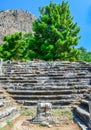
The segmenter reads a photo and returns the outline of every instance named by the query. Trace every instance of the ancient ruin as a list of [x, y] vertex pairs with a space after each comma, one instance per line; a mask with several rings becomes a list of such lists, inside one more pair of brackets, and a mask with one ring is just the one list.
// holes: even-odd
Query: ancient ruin
[[28, 122], [33, 123], [40, 123], [41, 125], [45, 125], [49, 127], [50, 127], [50, 124], [56, 123], [52, 116], [52, 112], [51, 114], [52, 110], [52, 104], [50, 103], [38, 103], [37, 106], [37, 111], [36, 115], [33, 119]]
[[[42, 102], [52, 104], [52, 108], [74, 108], [74, 114], [81, 120], [85, 126], [83, 127], [87, 128], [90, 127], [90, 122], [89, 103], [89, 96], [91, 88], [91, 65], [90, 63], [82, 62], [69, 62], [57, 61], [53, 62], [37, 61], [19, 62], [15, 62], [7, 61], [1, 63], [1, 68], [0, 66], [1, 71], [0, 78], [0, 107], [2, 111], [2, 108], [4, 112], [0, 111], [0, 120], [6, 119], [7, 118], [14, 113], [17, 113], [13, 115], [18, 115], [18, 108], [16, 104], [19, 104], [21, 108], [27, 108], [34, 107], [38, 104], [36, 103]], [[40, 117], [44, 115], [47, 116], [47, 111], [44, 111], [44, 109], [43, 109], [43, 113], [40, 112], [40, 107], [38, 107], [38, 110], [36, 116], [33, 121], [37, 122], [36, 121], [38, 117], [41, 122]], [[44, 107], [45, 109], [47, 104], [45, 104]], [[51, 110], [51, 106], [50, 107], [47, 108]], [[48, 111], [49, 115], [52, 113]], [[3, 108], [8, 108], [6, 109]]]

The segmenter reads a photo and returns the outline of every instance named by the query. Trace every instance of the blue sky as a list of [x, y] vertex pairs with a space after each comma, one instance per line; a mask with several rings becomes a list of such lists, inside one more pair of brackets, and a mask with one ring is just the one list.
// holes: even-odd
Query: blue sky
[[[80, 39], [78, 47], [82, 46], [84, 47], [89, 51], [91, 51], [91, 0], [68, 0], [68, 2], [70, 6], [71, 11], [71, 15], [74, 16], [74, 22], [77, 22], [81, 29], [80, 33], [81, 37], [81, 41]], [[45, 5], [49, 4], [50, 0], [1, 0], [0, 3], [0, 10], [13, 9], [19, 9], [26, 10], [32, 13], [37, 17], [41, 14], [39, 14], [39, 9], [37, 9], [41, 6], [45, 6]], [[51, 0], [56, 3], [61, 3], [62, 0]], [[65, 1], [67, 0], [63, 0]]]

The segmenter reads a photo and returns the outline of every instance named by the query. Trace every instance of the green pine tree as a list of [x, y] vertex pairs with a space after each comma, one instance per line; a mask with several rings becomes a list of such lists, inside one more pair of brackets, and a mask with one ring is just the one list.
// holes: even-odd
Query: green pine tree
[[78, 60], [82, 61], [91, 62], [91, 52], [87, 51], [84, 47], [80, 47], [79, 49], [78, 47], [79, 51]]
[[36, 55], [36, 58], [47, 60], [53, 60], [57, 59], [64, 60], [75, 60], [77, 57], [78, 53], [78, 49], [77, 49], [74, 47], [78, 44], [78, 40], [81, 38], [78, 35], [80, 29], [77, 24], [73, 22], [73, 18], [71, 15], [70, 9], [68, 3], [69, 2], [63, 2], [60, 4], [52, 3], [54, 2], [50, 1], [50, 4], [44, 7], [41, 7], [39, 8], [41, 16], [34, 22], [33, 27], [34, 34], [34, 38], [32, 42], [30, 42], [30, 51], [32, 48], [32, 52], [34, 52], [34, 58]]
[[4, 44], [0, 46], [0, 57], [4, 60], [20, 60], [24, 57], [23, 53], [25, 49], [26, 45], [26, 44], [25, 40], [24, 40], [21, 32], [18, 32], [11, 35], [8, 35], [4, 37], [4, 41], [5, 43]]

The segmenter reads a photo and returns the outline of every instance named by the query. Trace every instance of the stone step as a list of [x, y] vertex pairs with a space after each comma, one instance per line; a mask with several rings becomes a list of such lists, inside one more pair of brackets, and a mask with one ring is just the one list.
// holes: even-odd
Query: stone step
[[75, 67], [65, 67], [67, 68], [63, 67], [56, 68], [54, 67], [50, 68], [46, 67], [48, 68], [43, 67], [45, 68], [42, 68], [38, 67], [40, 68], [34, 67], [28, 67], [20, 68], [16, 67], [16, 68], [9, 67], [5, 67], [3, 68], [5, 73], [7, 74], [11, 74], [16, 73], [17, 75], [20, 71], [21, 74], [31, 73], [30, 74], [34, 73], [35, 74], [44, 74], [42, 73], [49, 74], [56, 74], [56, 73], [60, 74], [64, 73], [63, 74], [66, 72], [72, 72], [77, 73], [82, 75], [89, 74], [86, 72], [89, 72], [91, 67], [81, 67], [77, 68]]
[[[67, 106], [67, 105], [70, 105], [74, 103], [74, 104], [79, 102], [75, 102], [75, 100], [74, 99], [68, 99], [68, 100], [67, 99], [57, 100], [56, 99], [55, 100], [44, 100], [44, 99], [41, 99], [41, 100], [16, 100], [17, 103], [23, 104], [24, 106], [34, 106], [37, 105], [38, 102], [49, 102], [49, 103], [52, 103], [53, 106], [57, 106], [57, 105], [59, 106], [59, 105], [61, 106], [61, 105], [64, 105], [64, 106], [66, 105]], [[75, 102], [75, 103], [74, 102]]]
[[83, 89], [85, 87], [89, 88], [87, 87], [91, 88], [91, 85], [89, 83], [91, 82], [88, 81], [88, 85], [86, 81], [83, 81], [79, 83], [79, 81], [69, 81], [71, 82], [67, 81], [59, 81], [61, 80], [57, 81], [57, 79], [55, 82], [51, 82], [51, 80], [49, 83], [45, 82], [40, 82], [42, 81], [38, 82], [19, 82], [21, 83], [18, 82], [10, 83], [8, 80], [6, 84], [5, 82], [5, 86], [27, 86], [25, 87], [32, 86], [36, 86], [34, 85], [38, 86], [42, 86], [40, 85], [44, 86], [48, 87], [46, 86], [51, 87], [49, 86], [53, 87], [52, 86], [56, 87], [54, 86], [61, 87], [63, 86], [64, 88], [68, 86], [68, 87], [72, 87], [71, 86], [76, 88], [77, 87], [81, 88], [80, 87], [82, 88], [83, 85]]
[[85, 111], [84, 109], [80, 107], [76, 107], [74, 111], [76, 115], [77, 116], [88, 126], [89, 126], [90, 116], [89, 112]]
[[[52, 105], [52, 109], [63, 109], [68, 108], [72, 108], [72, 106], [70, 105]], [[27, 105], [29, 106], [25, 105], [21, 106], [21, 108], [26, 108], [24, 109], [28, 108], [26, 109], [32, 108], [36, 108], [36, 104], [34, 105]]]
[[81, 105], [88, 106], [89, 104], [88, 105], [89, 101], [90, 100], [85, 100], [85, 99], [81, 101]]
[[9, 80], [1, 80], [1, 83], [37, 83], [37, 81], [33, 80], [18, 80], [20, 79], [15, 80], [11, 80], [7, 79]]
[[11, 100], [5, 100], [7, 101], [3, 101], [4, 107], [13, 106], [13, 101]]
[[13, 105], [13, 101], [11, 100], [1, 100], [0, 103], [0, 108], [3, 107], [8, 107]]
[[78, 124], [81, 129], [82, 130], [89, 130], [88, 126], [76, 115], [74, 115], [74, 119], [77, 124]]
[[42, 63], [38, 62], [32, 62], [30, 63], [14, 63], [6, 64], [8, 63], [3, 63], [3, 66], [7, 68], [11, 66], [14, 68], [18, 67], [19, 68], [23, 68], [24, 70], [25, 67], [36, 68], [41, 68], [39, 69], [44, 68], [57, 68], [61, 67], [62, 68], [63, 67], [68, 68], [66, 67], [73, 68], [86, 68], [91, 66], [90, 64], [84, 63], [74, 62], [76, 63], [69, 62], [71, 63], [54, 62], [53, 63], [51, 62], [40, 62]]
[[14, 116], [17, 111], [17, 107], [11, 107], [6, 109], [5, 109], [2, 111], [0, 111], [0, 121], [1, 121], [5, 118], [11, 115]]
[[7, 77], [4, 76], [5, 77], [1, 76], [3, 77], [0, 77], [0, 80], [4, 80], [2, 81], [7, 80], [8, 80]]
[[[67, 81], [63, 80], [58, 80], [52, 81], [54, 80], [50, 81], [52, 80], [46, 81], [42, 81], [28, 80], [6, 80], [0, 81], [1, 83], [8, 84], [6, 83], [11, 84], [18, 84], [16, 83], [20, 84], [18, 83], [23, 84], [28, 84], [34, 85], [38, 86], [36, 85], [48, 86], [46, 85], [50, 86], [48, 85], [53, 86], [60, 86], [64, 85], [71, 86], [68, 84], [71, 84], [71, 82], [75, 82], [75, 85], [78, 85], [78, 83], [81, 84], [86, 85], [86, 84], [90, 85], [90, 80], [88, 79], [89, 80], [82, 79], [84, 80], [80, 79], [80, 81], [78, 81], [72, 80], [74, 81], [70, 80], [65, 80]], [[84, 81], [84, 82], [83, 83], [83, 81]]]
[[74, 91], [76, 90], [50, 90], [52, 91], [46, 90], [25, 90], [27, 91], [23, 90], [18, 90], [8, 89], [8, 91], [7, 89], [8, 93], [15, 94], [26, 94], [24, 95], [28, 94], [26, 95], [30, 94], [41, 95], [47, 95], [60, 94], [82, 94], [82, 93], [86, 92], [86, 89], [78, 90]]
[[89, 99], [90, 91], [91, 90], [87, 91], [87, 92], [88, 93], [84, 94], [84, 98], [88, 100]]
[[0, 80], [8, 80], [6, 79], [15, 80], [20, 80], [21, 79], [22, 80], [26, 78], [28, 79], [31, 78], [29, 79], [35, 78], [36, 80], [36, 78], [40, 80], [41, 79], [42, 81], [45, 77], [46, 80], [46, 78], [51, 80], [52, 79], [59, 79], [57, 80], [62, 79], [73, 79], [76, 78], [74, 79], [80, 78], [85, 79], [83, 78], [87, 79], [91, 77], [91, 75], [89, 74], [84, 75], [83, 73], [72, 73], [72, 75], [70, 71], [70, 73], [64, 73], [66, 72], [62, 73], [64, 72], [58, 73], [53, 72], [53, 74], [45, 74], [47, 73], [41, 74], [27, 74], [27, 71], [26, 74], [22, 74], [21, 72], [15, 73], [14, 71], [14, 74], [7, 74], [5, 77], [5, 75], [1, 77], [0, 76]]
[[76, 95], [78, 94], [71, 95], [67, 94], [69, 95], [12, 95], [13, 98], [17, 100], [19, 99], [20, 100], [38, 100], [36, 99], [40, 100], [38, 99], [42, 100], [40, 99], [48, 100], [46, 99], [52, 100], [57, 99], [55, 100], [66, 99], [76, 99], [84, 97], [83, 96], [83, 94]]
[[88, 112], [89, 112], [89, 100], [85, 100], [85, 99], [81, 101], [80, 106], [81, 108]]
[[63, 74], [61, 73], [65, 74], [65, 72], [67, 72], [71, 74], [72, 72], [73, 74], [76, 73], [80, 74], [83, 75], [87, 74], [85, 75], [89, 74], [90, 69], [91, 67], [56, 67], [58, 68], [53, 67], [49, 68], [50, 67], [42, 67], [44, 68], [38, 67], [40, 68], [36, 67], [26, 67], [26, 66], [22, 68], [17, 67], [13, 67], [13, 69], [11, 65], [10, 67], [3, 67], [3, 68], [4, 71], [2, 71], [6, 74], [15, 74], [13, 73], [17, 74], [21, 73], [22, 74], [50, 74], [54, 75], [58, 73], [59, 74]]
[[64, 79], [68, 78], [66, 79], [75, 78], [90, 78], [90, 73], [88, 74], [76, 73], [78, 72], [70, 74], [72, 73], [70, 72], [71, 73], [67, 72], [65, 74], [65, 71], [63, 72], [59, 72], [61, 73], [56, 72], [52, 72], [48, 73], [44, 72], [46, 73], [40, 72], [41, 73], [37, 72], [32, 72], [29, 74], [28, 72], [24, 73], [25, 72], [21, 72], [15, 73], [17, 72], [11, 73], [7, 73], [1, 78], [0, 76], [0, 79], [3, 79], [5, 75], [6, 78], [12, 77], [13, 78], [17, 76], [18, 77], [25, 77], [29, 78], [38, 77], [42, 78], [43, 76], [43, 78], [46, 77], [44, 78], [49, 77], [50, 79], [53, 78], [57, 79], [61, 79], [66, 78]]
[[47, 79], [48, 81], [48, 79], [50, 80], [54, 79], [53, 80], [68, 79], [74, 80], [79, 78], [84, 79], [89, 79], [91, 76], [90, 74], [85, 75], [87, 76], [77, 75], [70, 75], [68, 72], [66, 76], [66, 74], [64, 75], [60, 74], [62, 75], [58, 74], [51, 75], [45, 74], [39, 74], [33, 75], [33, 74], [30, 76], [28, 76], [20, 75], [21, 73], [18, 75], [10, 75], [10, 77], [7, 76], [7, 77], [1, 77], [0, 76], [1, 80], [4, 80], [4, 78], [5, 78], [6, 81], [8, 79], [15, 80], [19, 80], [20, 77], [22, 80], [25, 79], [26, 76], [26, 79], [30, 79], [43, 80]]
[[[17, 69], [19, 68], [13, 69], [12, 68], [6, 69], [4, 67], [4, 73], [9, 75], [16, 74], [26, 74], [24, 75], [29, 74], [31, 75], [36, 74], [34, 75], [38, 74], [42, 75], [41, 74], [56, 75], [58, 74], [59, 75], [63, 75], [68, 73], [71, 74], [71, 75], [74, 74], [72, 75], [76, 74], [86, 76], [84, 75], [89, 75], [89, 69], [87, 68], [82, 68], [78, 69], [74, 68], [65, 68], [67, 69], [63, 68], [59, 68], [56, 70], [53, 69], [55, 68], [48, 69], [50, 68], [46, 69], [42, 69], [38, 68], [40, 69], [30, 68], [25, 68], [24, 70], [22, 69]], [[65, 73], [66, 71], [67, 73]]]
[[[88, 80], [89, 81], [82, 80], [80, 83], [78, 79], [70, 80], [64, 80], [66, 79], [62, 80], [58, 80], [52, 81], [54, 80], [49, 80], [49, 83], [46, 79], [45, 77], [45, 82], [42, 82], [40, 79], [40, 83], [38, 80], [37, 85], [40, 86], [42, 84], [50, 86], [50, 85], [47, 84], [52, 83], [60, 84], [61, 86], [65, 86], [63, 85], [68, 86], [73, 86], [71, 87], [78, 85], [79, 86], [85, 85], [87, 88], [87, 86], [91, 88], [90, 81]], [[13, 84], [15, 84], [15, 86], [19, 85], [17, 86], [21, 85], [22, 86], [25, 85], [23, 86], [28, 85], [33, 85], [36, 83], [26, 82], [25, 83], [23, 82], [19, 83], [15, 82]], [[9, 85], [7, 84], [9, 83], [10, 85], [12, 85], [12, 84], [11, 82], [10, 84], [9, 81], [8, 82], [8, 83], [7, 82], [6, 85]], [[28, 80], [27, 79], [27, 81], [28, 81]], [[58, 85], [57, 84], [57, 86], [58, 86]], [[83, 87], [84, 87], [85, 86], [83, 86]]]
[[86, 89], [86, 91], [90, 89], [89, 88], [85, 86], [81, 87], [77, 86], [75, 87], [74, 85], [74, 89], [71, 85], [71, 87], [69, 86], [63, 86], [65, 87], [61, 86], [57, 87], [59, 86], [28, 86], [24, 85], [26, 86], [9, 86], [5, 87], [7, 86], [3, 87], [7, 89], [22, 90], [50, 90], [48, 91], [53, 90], [71, 90], [76, 91], [82, 89]]
[[[17, 63], [19, 62], [11, 62], [10, 60], [10, 63], [6, 62], [3, 61], [3, 65], [7, 66], [5, 65], [9, 66], [7, 65], [14, 65], [15, 64], [16, 65], [21, 64], [22, 65], [35, 66], [37, 63], [37, 66], [42, 65], [42, 66], [45, 65], [55, 65], [53, 66], [57, 65], [55, 66], [64, 65], [73, 65], [77, 66], [83, 64], [81, 65], [86, 65], [86, 61], [84, 64], [82, 61], [76, 62], [62, 61], [54, 61], [56, 62], [47, 61], [49, 62], [45, 61], [35, 61], [21, 62]], [[91, 63], [87, 64], [90, 65], [90, 64]]]
[[12, 66], [13, 67], [23, 67], [21, 66], [25, 67], [23, 66], [28, 67], [32, 68], [31, 67], [37, 68], [41, 67], [39, 68], [47, 68], [47, 66], [51, 68], [56, 68], [63, 67], [67, 67], [71, 68], [69, 67], [74, 68], [74, 67], [77, 68], [82, 67], [87, 68], [87, 66], [90, 67], [91, 65], [86, 63], [85, 64], [83, 63], [78, 62], [72, 63], [73, 62], [67, 63], [62, 63], [61, 61], [59, 62], [52, 62], [54, 63], [50, 62], [40, 62], [42, 63], [38, 62], [32, 62], [28, 64], [29, 63], [23, 63], [25, 64], [19, 63], [13, 63], [13, 62], [9, 64], [7, 63], [3, 63], [3, 66], [6, 67]]
[[53, 72], [53, 75], [52, 73], [50, 74], [45, 74], [47, 73], [42, 74], [34, 73], [36, 74], [30, 73], [32, 74], [28, 74], [28, 72], [25, 73], [21, 72], [23, 73], [19, 72], [17, 73], [13, 72], [15, 73], [10, 74], [12, 73], [9, 74], [5, 74], [5, 78], [4, 76], [2, 77], [0, 77], [0, 80], [6, 80], [10, 78], [11, 79], [15, 80], [16, 76], [18, 78], [23, 78], [21, 79], [26, 78], [28, 79], [37, 78], [42, 80], [43, 78], [56, 79], [69, 79], [80, 78], [84, 79], [84, 78], [88, 79], [86, 78], [90, 78], [90, 74], [82, 75], [84, 74], [79, 74], [75, 73], [71, 74], [67, 72], [65, 73], [66, 72], [62, 73], [64, 72], [56, 73], [58, 72]]

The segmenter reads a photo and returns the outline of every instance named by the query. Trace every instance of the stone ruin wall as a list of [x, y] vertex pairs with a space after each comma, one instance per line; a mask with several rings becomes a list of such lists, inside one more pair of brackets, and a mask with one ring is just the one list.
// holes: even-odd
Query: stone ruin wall
[[[46, 125], [48, 125], [49, 127], [50, 122], [55, 122], [52, 119], [50, 111], [51, 110], [50, 103], [52, 106], [52, 108], [66, 108], [71, 107], [75, 111], [73, 111], [77, 118], [75, 119], [78, 123], [81, 127], [81, 128], [85, 130], [89, 128], [91, 129], [91, 93], [90, 95], [91, 89], [91, 63], [81, 62], [68, 62], [58, 61], [52, 62], [38, 61], [18, 62], [14, 62], [8, 61], [4, 62], [0, 59], [0, 85], [2, 85], [1, 89], [0, 90], [0, 108], [4, 110], [4, 112], [0, 111], [0, 120], [5, 119], [9, 117], [9, 118], [15, 115], [19, 116], [18, 115], [17, 112], [18, 108], [14, 106], [17, 106], [15, 102], [11, 102], [15, 100], [18, 103], [22, 104], [22, 107], [26, 108], [30, 108], [32, 106], [36, 106], [38, 102], [39, 106], [40, 107], [37, 107], [37, 113], [35, 117], [31, 120], [32, 123], [36, 123], [38, 122], [45, 123], [41, 121], [46, 119]], [[82, 120], [83, 124], [79, 123], [77, 119]], [[7, 98], [9, 94], [11, 94], [13, 98]], [[9, 106], [9, 108], [5, 109], [7, 106]], [[48, 107], [48, 111], [47, 109], [46, 107]], [[48, 106], [49, 103], [49, 108]]]
[[22, 103], [24, 107], [25, 106], [31, 106], [35, 105], [39, 102], [48, 102], [52, 103], [54, 107], [58, 106], [59, 107], [65, 107], [69, 105], [69, 106], [73, 104], [78, 104], [81, 99], [86, 97], [89, 93], [91, 88], [91, 65], [90, 63], [82, 62], [69, 62], [57, 61], [53, 62], [37, 61], [19, 62], [12, 62], [8, 61], [2, 63], [2, 73], [0, 78], [0, 82], [4, 84], [5, 88], [5, 90], [6, 88], [8, 93], [12, 94], [12, 98], [14, 98], [15, 99], [17, 103]]

